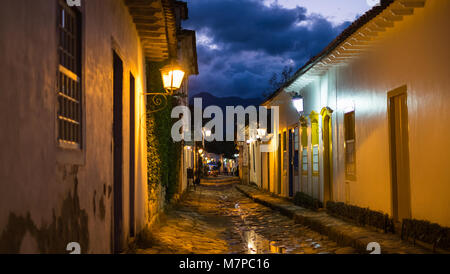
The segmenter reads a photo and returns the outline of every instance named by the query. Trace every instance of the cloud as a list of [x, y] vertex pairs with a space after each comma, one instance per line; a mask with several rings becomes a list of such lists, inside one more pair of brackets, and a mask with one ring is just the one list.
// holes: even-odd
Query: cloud
[[240, 96], [246, 98], [263, 97], [263, 93], [270, 91], [269, 80], [273, 73], [280, 73], [285, 66], [293, 65], [295, 70], [319, 52], [341, 32], [351, 22], [346, 22], [336, 26], [319, 14], [308, 14], [304, 7], [287, 8], [274, 4], [267, 6], [262, 1], [252, 0], [192, 0], [188, 2], [190, 15], [190, 19], [184, 23], [184, 27], [196, 30], [198, 38], [198, 61], [201, 75], [191, 78], [191, 93], [208, 92], [217, 96]]

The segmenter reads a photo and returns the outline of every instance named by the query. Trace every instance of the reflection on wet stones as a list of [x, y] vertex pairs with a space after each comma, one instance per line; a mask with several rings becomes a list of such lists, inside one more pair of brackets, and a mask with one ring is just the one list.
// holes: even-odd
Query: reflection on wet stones
[[179, 205], [167, 213], [165, 220], [157, 230], [153, 233], [154, 239], [152, 246], [145, 246], [141, 249], [136, 250], [137, 253], [156, 254], [154, 253], [170, 254], [174, 253], [181, 254], [268, 254], [272, 253], [281, 254], [313, 254], [350, 253], [355, 250], [350, 248], [340, 247], [328, 238], [301, 225], [275, 211], [254, 202], [237, 191], [234, 186], [225, 180], [221, 179], [222, 183], [202, 185], [197, 187], [196, 191], [191, 191]]

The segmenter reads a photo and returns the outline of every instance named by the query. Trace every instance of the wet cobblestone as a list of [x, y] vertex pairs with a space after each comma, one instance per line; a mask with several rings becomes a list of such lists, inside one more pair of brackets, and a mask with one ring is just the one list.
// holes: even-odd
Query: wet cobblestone
[[153, 232], [151, 246], [135, 250], [136, 253], [147, 254], [253, 254], [284, 253], [297, 254], [356, 253], [353, 248], [338, 246], [335, 242], [320, 234], [302, 225], [296, 223], [291, 219], [277, 212], [255, 202], [235, 189], [233, 181], [220, 179], [203, 181], [202, 185], [193, 190], [174, 208], [163, 217], [160, 227]]

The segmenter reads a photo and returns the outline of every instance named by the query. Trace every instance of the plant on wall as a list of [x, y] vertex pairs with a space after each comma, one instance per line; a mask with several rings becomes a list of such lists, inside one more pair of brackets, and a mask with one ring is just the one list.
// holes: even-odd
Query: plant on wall
[[[168, 98], [167, 107], [158, 112], [152, 113], [147, 107], [147, 147], [148, 169], [148, 182], [149, 190], [156, 188], [159, 184], [165, 188], [166, 192], [166, 200], [170, 200], [177, 191], [179, 179], [179, 170], [181, 158], [181, 143], [174, 143], [171, 137], [171, 129], [174, 122], [171, 117], [172, 106], [177, 104], [176, 98]], [[164, 92], [163, 86], [159, 70], [166, 64], [163, 63], [147, 63], [147, 73], [148, 85], [150, 92]]]

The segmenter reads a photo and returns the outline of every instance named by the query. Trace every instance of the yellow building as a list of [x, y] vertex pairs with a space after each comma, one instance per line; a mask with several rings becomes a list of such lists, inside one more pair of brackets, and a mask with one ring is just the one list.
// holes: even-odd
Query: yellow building
[[[263, 187], [284, 196], [291, 196], [299, 191], [323, 201], [338, 201], [387, 213], [399, 222], [404, 218], [422, 219], [450, 227], [450, 171], [445, 157], [450, 154], [450, 147], [448, 122], [450, 115], [446, 108], [449, 102], [450, 76], [450, 36], [447, 29], [450, 24], [450, 0], [397, 0], [382, 2], [357, 20], [319, 54], [298, 71], [291, 80], [269, 98], [263, 105], [280, 107], [279, 146], [274, 153], [263, 153], [261, 163], [263, 170], [269, 170], [267, 175], [263, 174]], [[293, 107], [292, 98], [295, 94], [303, 99], [303, 109], [300, 113]]]

